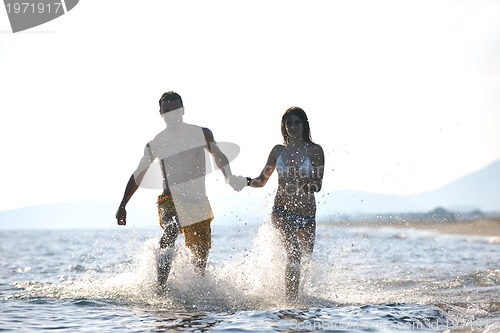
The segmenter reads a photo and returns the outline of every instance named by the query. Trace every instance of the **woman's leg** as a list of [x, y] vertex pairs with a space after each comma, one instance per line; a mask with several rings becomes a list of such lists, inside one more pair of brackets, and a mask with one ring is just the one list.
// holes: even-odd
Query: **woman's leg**
[[286, 295], [289, 300], [294, 300], [298, 298], [299, 287], [300, 281], [300, 272], [301, 258], [299, 245], [295, 237], [291, 236], [289, 240], [285, 244], [287, 255], [285, 274], [285, 287]]
[[285, 248], [286, 254], [285, 283], [285, 287], [286, 297], [290, 300], [294, 300], [298, 298], [299, 285], [300, 281], [300, 246], [293, 225], [285, 218], [274, 212], [271, 217], [273, 225], [278, 231]]
[[305, 254], [310, 255], [313, 253], [315, 243], [316, 227], [316, 223], [314, 222], [310, 224], [297, 230], [296, 233], [300, 248], [301, 248], [301, 252]]

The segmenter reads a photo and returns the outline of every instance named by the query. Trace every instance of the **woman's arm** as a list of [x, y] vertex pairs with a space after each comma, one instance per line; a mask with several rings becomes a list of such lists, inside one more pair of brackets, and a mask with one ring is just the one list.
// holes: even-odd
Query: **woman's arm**
[[276, 145], [271, 151], [269, 155], [265, 166], [258, 177], [252, 179], [248, 178], [249, 179], [248, 184], [251, 187], [264, 187], [267, 182], [273, 173], [276, 166], [276, 162], [278, 157], [284, 149], [284, 145]]
[[324, 171], [324, 162], [325, 164], [324, 151], [320, 145], [315, 144], [312, 148], [311, 155], [313, 168], [313, 172], [310, 184], [309, 185], [309, 192], [319, 192], [322, 187], [322, 182]]
[[306, 177], [304, 176], [299, 176], [297, 179], [297, 185], [302, 189], [302, 193], [311, 193], [320, 191], [322, 187], [322, 182], [324, 171], [324, 153], [322, 147], [319, 145], [315, 144], [309, 147], [309, 157], [311, 161], [312, 167], [312, 173]]

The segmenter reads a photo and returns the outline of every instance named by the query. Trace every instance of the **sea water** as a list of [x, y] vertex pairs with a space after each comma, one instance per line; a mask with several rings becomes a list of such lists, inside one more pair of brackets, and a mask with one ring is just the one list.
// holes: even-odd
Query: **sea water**
[[191, 267], [191, 253], [183, 245], [183, 235], [178, 240], [166, 292], [158, 294], [156, 290], [156, 262], [158, 255], [159, 228], [114, 227], [109, 229], [0, 231], [0, 331], [31, 332], [36, 331], [79, 332], [164, 332], [178, 331], [199, 332], [313, 332], [318, 331], [341, 332], [500, 332], [500, 239], [492, 237], [435, 234], [429, 231], [366, 227], [350, 227], [342, 224], [318, 223], [315, 251], [311, 257], [304, 260], [300, 297], [297, 302], [287, 302], [283, 289], [285, 257], [283, 249], [268, 221], [218, 225], [214, 220], [212, 228], [213, 242], [205, 277], [199, 277]]

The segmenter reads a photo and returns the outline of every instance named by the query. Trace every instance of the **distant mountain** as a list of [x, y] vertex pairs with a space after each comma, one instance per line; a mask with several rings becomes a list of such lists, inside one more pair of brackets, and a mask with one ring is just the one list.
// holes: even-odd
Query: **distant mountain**
[[453, 211], [469, 211], [478, 210], [488, 212], [500, 212], [500, 161], [496, 161], [482, 169], [467, 175], [439, 189], [410, 196], [403, 196], [357, 191], [336, 191], [324, 197], [329, 208], [327, 213], [331, 215], [340, 214], [368, 214], [387, 213], [420, 212], [431, 211], [437, 207], [441, 207]]
[[465, 176], [439, 189], [432, 191], [411, 196], [407, 198], [418, 207], [426, 207], [438, 205], [451, 210], [464, 210], [477, 209], [485, 211], [500, 211], [500, 160], [493, 163], [478, 171]]

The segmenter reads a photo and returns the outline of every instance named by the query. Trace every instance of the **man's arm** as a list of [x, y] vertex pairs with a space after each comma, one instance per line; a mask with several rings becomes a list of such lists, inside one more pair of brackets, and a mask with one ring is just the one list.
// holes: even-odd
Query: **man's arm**
[[127, 204], [131, 198], [138, 188], [144, 177], [149, 167], [154, 159], [150, 150], [149, 143], [144, 150], [144, 155], [141, 160], [137, 169], [132, 175], [127, 183], [123, 197], [115, 216], [117, 220], [118, 225], [126, 225], [126, 217], [127, 213], [125, 208]]
[[217, 166], [222, 172], [227, 182], [232, 177], [232, 173], [230, 168], [228, 159], [220, 149], [214, 139], [213, 134], [208, 128], [203, 128], [203, 131], [209, 152], [211, 153]]
[[119, 206], [118, 210], [116, 214], [116, 218], [118, 223], [118, 225], [126, 225], [126, 210], [125, 208], [128, 202], [133, 195], [135, 193], [139, 186], [136, 182], [135, 179], [134, 175], [132, 175], [129, 180], [126, 186], [125, 193], [124, 192], [123, 198]]

